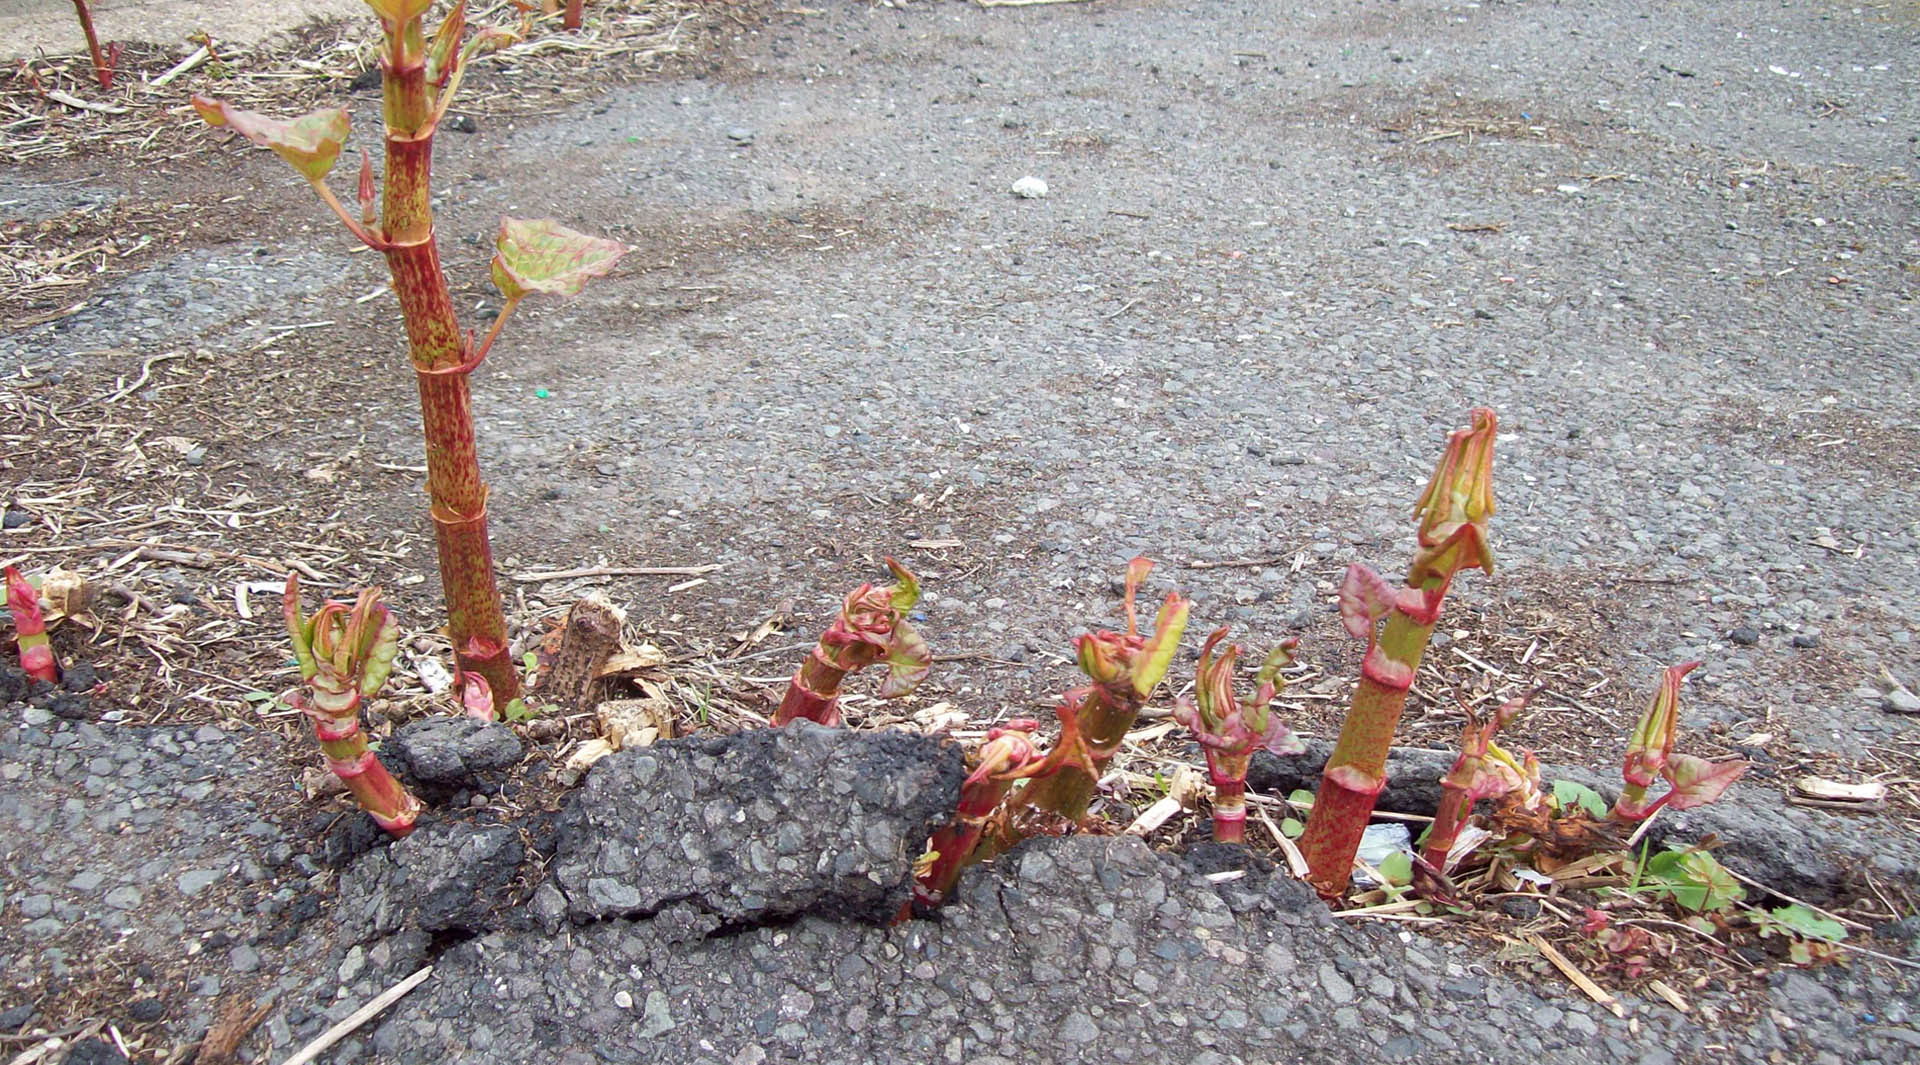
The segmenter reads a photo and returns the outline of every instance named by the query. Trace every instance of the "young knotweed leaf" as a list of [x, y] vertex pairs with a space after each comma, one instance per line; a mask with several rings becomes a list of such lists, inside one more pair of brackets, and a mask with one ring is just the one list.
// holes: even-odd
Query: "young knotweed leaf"
[[932, 653], [926, 641], [907, 621], [901, 620], [894, 625], [887, 647], [885, 660], [888, 672], [877, 693], [879, 698], [888, 699], [903, 696], [912, 692], [929, 675], [932, 663]]
[[[1483, 526], [1495, 510], [1491, 484], [1491, 470], [1497, 423], [1493, 411], [1486, 408], [1475, 408], [1469, 428], [1451, 432], [1446, 451], [1413, 510], [1420, 520], [1419, 539], [1424, 546], [1434, 546], [1456, 535], [1453, 525]], [[1463, 567], [1480, 566], [1491, 575], [1493, 558], [1480, 537]]]
[[366, 0], [369, 7], [386, 23], [402, 24], [421, 17], [432, 7], [432, 0]]
[[1178, 649], [1180, 639], [1188, 622], [1192, 603], [1177, 593], [1169, 593], [1156, 618], [1154, 635], [1147, 640], [1135, 661], [1132, 672], [1132, 686], [1135, 693], [1143, 699], [1151, 694], [1163, 679]]
[[1348, 633], [1355, 639], [1373, 643], [1375, 624], [1389, 613], [1394, 602], [1395, 591], [1376, 571], [1363, 564], [1355, 563], [1348, 567], [1339, 589], [1339, 607], [1342, 623]]
[[483, 675], [470, 671], [460, 671], [456, 677], [455, 686], [465, 716], [484, 721], [494, 721], [499, 717], [491, 688]]
[[358, 657], [362, 673], [358, 687], [363, 698], [372, 699], [385, 684], [392, 671], [399, 647], [399, 626], [390, 609], [379, 600], [379, 589], [367, 589], [362, 592], [353, 609], [354, 622], [365, 632]]
[[283, 595], [283, 615], [295, 658], [303, 680], [311, 681], [318, 671], [318, 664], [313, 648], [314, 628], [311, 622], [302, 616], [299, 579], [297, 571], [290, 571]]
[[315, 111], [291, 120], [281, 120], [235, 108], [224, 102], [196, 94], [191, 98], [194, 109], [209, 125], [230, 127], [256, 145], [274, 151], [310, 182], [320, 183], [333, 168], [350, 130], [350, 120], [346, 110], [337, 108]]
[[1750, 768], [1748, 763], [1737, 759], [1718, 762], [1712, 762], [1691, 755], [1673, 754], [1668, 761], [1667, 772], [1672, 788], [1664, 803], [1675, 812], [1697, 808], [1715, 801]]
[[431, 85], [444, 87], [454, 68], [453, 61], [457, 54], [466, 24], [466, 0], [460, 0], [448, 12], [435, 31], [428, 49], [424, 79]]
[[590, 279], [608, 274], [627, 249], [625, 244], [580, 233], [550, 220], [523, 220], [503, 218], [496, 242], [497, 251], [492, 261], [492, 281], [509, 303], [516, 303], [531, 292], [567, 296], [577, 294]]
[[918, 578], [910, 571], [890, 557], [884, 561], [897, 582], [889, 589], [888, 602], [895, 610], [904, 611], [910, 609], [918, 602], [921, 592]]

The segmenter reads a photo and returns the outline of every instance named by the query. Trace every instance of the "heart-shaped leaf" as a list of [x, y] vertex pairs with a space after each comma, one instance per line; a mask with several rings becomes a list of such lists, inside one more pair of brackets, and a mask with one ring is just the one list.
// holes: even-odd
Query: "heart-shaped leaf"
[[1390, 611], [1394, 600], [1393, 588], [1376, 572], [1363, 564], [1355, 563], [1350, 565], [1339, 589], [1339, 607], [1343, 626], [1354, 639], [1372, 641], [1374, 624]]
[[310, 181], [319, 182], [332, 170], [350, 130], [350, 121], [347, 111], [338, 108], [315, 111], [288, 121], [234, 108], [225, 102], [194, 94], [192, 103], [197, 113], [211, 126], [229, 126], [256, 145], [273, 150]]
[[1674, 754], [1669, 761], [1666, 768], [1673, 788], [1666, 804], [1676, 811], [1692, 809], [1714, 802], [1749, 769], [1748, 763], [1738, 759], [1715, 762], [1684, 754]]
[[915, 689], [929, 674], [932, 662], [930, 647], [915, 629], [902, 619], [895, 625], [886, 655], [888, 673], [878, 692], [879, 698], [893, 698], [906, 695]]
[[622, 243], [576, 232], [550, 220], [519, 220], [504, 217], [496, 241], [497, 252], [492, 261], [492, 281], [509, 302], [516, 302], [531, 292], [568, 296], [578, 293], [589, 279], [607, 274], [627, 249]]

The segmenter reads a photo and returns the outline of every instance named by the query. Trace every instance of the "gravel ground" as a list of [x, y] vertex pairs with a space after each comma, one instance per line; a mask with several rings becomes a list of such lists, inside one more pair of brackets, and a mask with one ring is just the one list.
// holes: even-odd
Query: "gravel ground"
[[[271, 1007], [262, 1028], [274, 1061], [432, 957], [436, 975], [375, 1028], [360, 1033], [323, 1059], [336, 1062], [741, 1061], [1371, 1062], [1454, 1054], [1473, 1060], [1613, 1061], [1896, 1062], [1920, 1060], [1920, 994], [1909, 975], [1869, 965], [1776, 973], [1763, 997], [1692, 991], [1692, 1016], [1629, 995], [1616, 1018], [1540, 971], [1531, 981], [1472, 952], [1391, 927], [1348, 925], [1331, 916], [1301, 883], [1256, 869], [1218, 885], [1200, 875], [1239, 865], [1205, 850], [1188, 866], [1131, 838], [1041, 839], [969, 878], [941, 919], [889, 927], [814, 916], [722, 925], [737, 906], [689, 892], [646, 919], [606, 918], [567, 928], [558, 901], [501, 912], [507, 882], [524, 857], [514, 831], [434, 820], [410, 838], [353, 860], [331, 919], [309, 924], [332, 871], [288, 847], [282, 830], [227, 793], [260, 766], [237, 759], [227, 738], [65, 721], [16, 706], [34, 725], [7, 729], [8, 941], [31, 953], [5, 960], [31, 968], [100, 963], [103, 950], [173, 959], [165, 972], [127, 972], [126, 1005], [106, 1007], [126, 1028], [198, 1036], [236, 985]], [[819, 785], [778, 771], [781, 757], [751, 733], [737, 741], [683, 740], [661, 746], [660, 760], [707, 758], [702, 787], [666, 789], [648, 801], [655, 815], [688, 826], [718, 807], [769, 809], [728, 829], [747, 852], [800, 835], [826, 868], [872, 865], [872, 839], [891, 838], [893, 891], [911, 874], [906, 829], [924, 830], [921, 795], [952, 795], [951, 769], [933, 749], [907, 770], [895, 821], [869, 807], [860, 830], [809, 816], [820, 807]], [[658, 843], [682, 858], [688, 882], [729, 875], [739, 896], [770, 893], [791, 881], [787, 869], [741, 862], [723, 848], [682, 847], [669, 832]], [[849, 914], [869, 905], [874, 886], [863, 872], [808, 898], [819, 911]], [[131, 851], [157, 832], [166, 857], [132, 871], [102, 848], [109, 837]], [[311, 872], [311, 890], [254, 891], [273, 861]], [[652, 847], [618, 826], [575, 827], [574, 834], [601, 833], [600, 852], [625, 837], [640, 869]], [[618, 785], [636, 770], [623, 757], [594, 770]], [[898, 743], [855, 758], [908, 759]], [[576, 810], [600, 809], [590, 787], [573, 797]], [[217, 789], [226, 803], [182, 790]]]
[[[1915, 719], [1886, 713], [1879, 671], [1920, 682], [1916, 272], [1917, 23], [1905, 7], [1360, 2], [1332, 12], [1268, 4], [824, 5], [740, 31], [723, 59], [580, 109], [444, 140], [442, 237], [458, 284], [479, 279], [495, 214], [549, 214], [637, 246], [619, 274], [571, 303], [523, 312], [476, 383], [500, 555], [509, 561], [726, 564], [705, 586], [614, 585], [640, 622], [717, 633], [757, 622], [785, 597], [816, 618], [883, 553], [905, 553], [928, 580], [924, 629], [949, 661], [931, 692], [982, 715], [1028, 706], [1067, 678], [1055, 655], [1078, 627], [1113, 621], [1112, 578], [1136, 551], [1168, 561], [1279, 558], [1272, 566], [1160, 571], [1199, 599], [1196, 625], [1230, 622], [1261, 646], [1294, 629], [1333, 671], [1352, 664], [1323, 602], [1348, 561], [1397, 566], [1410, 536], [1405, 510], [1446, 428], [1479, 403], [1501, 411], [1499, 578], [1462, 582], [1451, 619], [1496, 622], [1538, 602], [1586, 619], [1583, 650], [1612, 681], [1586, 713], [1522, 740], [1611, 751], [1660, 664], [1699, 656], [1688, 713], [1727, 743], [1764, 732], [1790, 762], [1914, 777]], [[516, 1060], [590, 1038], [641, 1057], [650, 1038], [685, 1060], [774, 1061], [808, 1040], [824, 1061], [989, 1059], [1069, 1046], [1078, 1059], [1355, 1059], [1425, 1053], [1436, 1028], [1489, 1057], [1887, 1061], [1915, 1060], [1914, 1000], [1874, 967], [1782, 975], [1754, 1013], [1706, 993], [1694, 1018], [1633, 1002], [1635, 1028], [1449, 947], [1326, 925], [1276, 886], [1251, 905], [1127, 844], [1067, 841], [978, 877], [948, 921], [885, 932], [808, 917], [657, 951], [648, 921], [601, 920], [560, 941], [508, 927], [448, 949], [439, 975], [369, 1039], [391, 1061], [459, 1046], [462, 1060]], [[294, 932], [305, 872], [268, 739], [65, 723], [9, 709], [0, 795], [9, 824], [0, 953], [38, 975], [116, 937], [160, 950], [200, 935], [157, 1023], [187, 1039], [213, 1015], [210, 977], [278, 1002], [262, 1030], [289, 1047], [447, 944], [406, 932], [351, 950]], [[74, 317], [0, 337], [0, 368], [49, 363], [127, 379], [168, 344], [238, 352], [301, 323], [332, 320], [352, 339], [392, 317], [370, 260], [286, 227], [116, 281]], [[387, 398], [357, 399], [301, 436], [219, 444], [264, 482], [329, 442], [352, 442], [390, 463], [419, 461], [398, 368]], [[258, 201], [297, 202], [275, 161], [251, 157], [198, 177]], [[1850, 847], [1914, 845], [1897, 807], [1840, 821]], [[179, 884], [200, 869], [245, 882], [249, 860], [270, 875], [201, 904]], [[151, 197], [173, 174], [88, 175]], [[367, 504], [390, 523], [418, 520], [391, 490]], [[219, 766], [216, 792], [161, 740]], [[1305, 1014], [1299, 990], [1352, 999], [1328, 1014]], [[1043, 200], [1009, 195], [1026, 174], [1049, 182]], [[1084, 979], [1063, 958], [1111, 959]]]

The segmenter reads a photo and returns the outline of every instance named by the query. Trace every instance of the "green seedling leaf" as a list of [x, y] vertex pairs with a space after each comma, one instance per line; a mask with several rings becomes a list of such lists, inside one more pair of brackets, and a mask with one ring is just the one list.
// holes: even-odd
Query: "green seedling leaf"
[[243, 694], [242, 699], [251, 703], [257, 703], [270, 702], [278, 698], [272, 693], [260, 690], [252, 690]]
[[573, 231], [551, 220], [522, 220], [503, 218], [496, 240], [496, 254], [492, 261], [492, 277], [497, 288], [509, 302], [516, 302], [531, 292], [568, 296], [577, 294], [590, 279], [607, 274], [627, 249], [623, 244]]
[[516, 698], [507, 705], [502, 714], [503, 720], [509, 723], [522, 723], [533, 719], [538, 716], [534, 711], [530, 709], [523, 699]]
[[1847, 938], [1847, 929], [1839, 922], [1826, 917], [1800, 904], [1792, 904], [1769, 911], [1768, 917], [1771, 921], [1803, 937], [1830, 942], [1840, 942]]
[[1296, 840], [1303, 834], [1305, 827], [1304, 823], [1295, 817], [1287, 817], [1281, 821], [1280, 828], [1283, 835], [1289, 839]]
[[1314, 793], [1307, 789], [1296, 789], [1288, 795], [1288, 801], [1294, 804], [1302, 806], [1311, 806], [1314, 801]]
[[1595, 819], [1603, 819], [1608, 816], [1609, 808], [1604, 798], [1593, 789], [1577, 782], [1565, 780], [1556, 780], [1552, 788], [1554, 800], [1563, 811], [1577, 806]]
[[1708, 852], [1696, 850], [1667, 850], [1645, 861], [1642, 883], [1659, 894], [1667, 895], [1684, 908], [1698, 913], [1723, 909], [1744, 897], [1744, 888]]
[[338, 108], [315, 111], [288, 121], [234, 108], [224, 102], [195, 94], [191, 103], [200, 117], [210, 125], [230, 127], [256, 145], [270, 149], [280, 156], [311, 182], [321, 182], [332, 169], [350, 131], [350, 121], [347, 111]]
[[1376, 867], [1388, 884], [1397, 887], [1404, 887], [1412, 882], [1412, 866], [1411, 857], [1406, 851], [1395, 851], [1380, 862]]

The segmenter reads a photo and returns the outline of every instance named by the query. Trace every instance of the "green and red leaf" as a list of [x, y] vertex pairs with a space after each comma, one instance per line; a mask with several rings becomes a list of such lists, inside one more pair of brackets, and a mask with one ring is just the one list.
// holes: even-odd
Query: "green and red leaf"
[[366, 0], [369, 7], [384, 21], [389, 23], [400, 24], [422, 17], [432, 7], [432, 0]]
[[257, 146], [268, 148], [279, 155], [311, 182], [320, 182], [331, 171], [350, 131], [350, 121], [347, 111], [338, 108], [315, 111], [291, 120], [282, 120], [235, 108], [225, 102], [195, 94], [191, 103], [200, 117], [210, 125], [232, 128]]
[[503, 218], [496, 242], [497, 251], [491, 263], [494, 284], [509, 302], [515, 302], [532, 292], [566, 296], [577, 294], [590, 279], [608, 274], [627, 249], [618, 242], [579, 233], [550, 220], [521, 220]]
[[1338, 592], [1341, 620], [1347, 632], [1354, 638], [1372, 643], [1375, 623], [1389, 614], [1395, 599], [1394, 589], [1375, 571], [1363, 564], [1353, 563], [1347, 570]]

